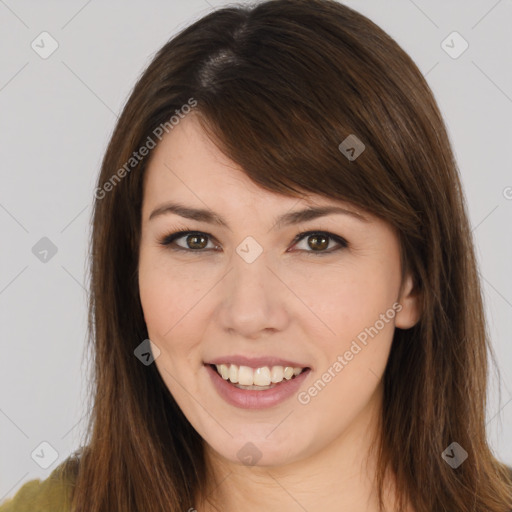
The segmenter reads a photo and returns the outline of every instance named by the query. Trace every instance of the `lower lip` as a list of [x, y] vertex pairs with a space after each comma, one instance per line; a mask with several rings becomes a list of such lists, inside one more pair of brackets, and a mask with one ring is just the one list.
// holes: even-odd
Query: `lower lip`
[[205, 367], [211, 378], [213, 385], [224, 400], [230, 404], [237, 407], [247, 409], [261, 409], [271, 407], [281, 403], [296, 393], [307, 376], [310, 372], [310, 368], [304, 371], [293, 379], [283, 381], [272, 388], [264, 390], [246, 390], [238, 388], [222, 378], [208, 363]]

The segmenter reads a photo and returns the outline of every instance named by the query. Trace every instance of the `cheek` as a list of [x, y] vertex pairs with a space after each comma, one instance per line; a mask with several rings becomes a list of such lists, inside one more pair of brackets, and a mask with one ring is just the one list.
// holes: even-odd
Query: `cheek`
[[138, 277], [140, 298], [148, 331], [152, 332], [159, 337], [163, 337], [186, 312], [187, 306], [192, 300], [191, 293], [190, 279], [183, 279], [175, 266], [171, 267], [165, 257], [158, 253], [156, 249], [150, 248], [143, 248], [140, 255]]
[[[319, 373], [330, 372], [324, 379], [330, 382], [327, 391], [319, 402], [328, 407], [328, 400], [340, 400], [357, 408], [358, 398], [363, 402], [369, 398], [385, 368], [388, 359], [394, 332], [394, 319], [396, 315], [396, 302], [400, 281], [399, 268], [395, 268], [392, 260], [378, 259], [360, 260], [356, 265], [346, 265], [330, 272], [328, 282], [318, 274], [315, 282], [318, 286], [303, 290], [308, 294], [308, 302], [316, 314], [329, 329], [324, 329], [325, 334], [315, 339], [315, 344], [321, 360]], [[319, 322], [315, 317], [308, 322]]]
[[398, 293], [400, 278], [398, 270], [391, 265], [384, 266], [384, 262], [372, 262], [368, 261], [363, 264], [346, 265], [338, 267], [331, 267], [328, 272], [309, 273], [308, 277], [301, 288], [300, 294], [311, 309], [330, 329], [333, 338], [340, 340], [346, 340], [356, 335], [365, 328], [371, 326], [392, 307], [396, 300]]
[[195, 349], [202, 335], [200, 331], [205, 324], [198, 318], [204, 314], [198, 301], [204, 294], [204, 290], [211, 288], [206, 281], [188, 266], [170, 265], [168, 259], [152, 252], [148, 249], [146, 254], [142, 250], [139, 266], [139, 293], [149, 338], [160, 348], [162, 357], [158, 357], [157, 364], [164, 364], [170, 368], [176, 366], [180, 368], [186, 367], [184, 363]]
[[155, 268], [142, 264], [139, 268], [139, 290], [141, 303], [143, 310], [146, 323], [150, 336], [162, 337], [168, 329], [172, 326], [171, 321], [176, 305], [175, 293], [172, 293], [171, 281]]
[[309, 298], [313, 302], [316, 297], [320, 319], [333, 331], [315, 339], [315, 347], [319, 362], [315, 377], [308, 384], [298, 398], [300, 403], [308, 413], [309, 421], [317, 424], [316, 428], [321, 429], [327, 437], [334, 438], [363, 412], [375, 395], [387, 363], [394, 333], [394, 319], [396, 311], [393, 307], [396, 297], [398, 275], [390, 269], [386, 274], [374, 269], [366, 267], [365, 271], [341, 272], [330, 281], [332, 291], [323, 297], [318, 291], [310, 293]]

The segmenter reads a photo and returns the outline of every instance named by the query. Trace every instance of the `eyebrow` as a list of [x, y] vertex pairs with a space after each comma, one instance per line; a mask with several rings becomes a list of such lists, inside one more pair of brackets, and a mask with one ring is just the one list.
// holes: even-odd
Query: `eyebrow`
[[[339, 206], [329, 205], [330, 206], [310, 207], [300, 210], [286, 213], [275, 219], [275, 224], [274, 228], [279, 228], [308, 221], [331, 214], [344, 214], [355, 218], [363, 222], [370, 222], [367, 218], [356, 212]], [[159, 216], [173, 213], [185, 218], [197, 221], [218, 225], [226, 228], [230, 230], [228, 223], [219, 215], [208, 209], [202, 209], [190, 207], [177, 203], [167, 203], [153, 210], [148, 219], [149, 220]]]

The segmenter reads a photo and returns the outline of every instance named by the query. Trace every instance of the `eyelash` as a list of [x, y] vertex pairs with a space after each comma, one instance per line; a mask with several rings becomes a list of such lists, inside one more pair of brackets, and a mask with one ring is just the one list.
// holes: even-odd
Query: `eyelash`
[[[175, 244], [171, 246], [175, 240], [185, 237], [187, 235], [197, 235], [204, 236], [209, 239], [215, 238], [207, 233], [198, 231], [185, 229], [168, 234], [159, 240], [159, 244], [165, 247], [169, 247], [171, 250], [175, 251], [191, 253], [200, 253], [213, 250], [215, 249], [198, 249], [196, 250], [184, 248], [176, 245]], [[303, 252], [318, 256], [329, 254], [348, 247], [348, 242], [341, 237], [325, 231], [312, 230], [298, 233], [292, 241], [292, 246], [296, 244], [304, 238], [315, 235], [321, 235], [338, 243], [340, 247], [317, 252], [310, 250], [299, 250]]]

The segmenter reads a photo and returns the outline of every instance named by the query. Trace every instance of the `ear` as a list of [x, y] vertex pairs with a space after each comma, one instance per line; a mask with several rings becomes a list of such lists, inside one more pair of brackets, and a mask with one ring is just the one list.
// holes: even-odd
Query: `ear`
[[421, 295], [415, 287], [411, 274], [407, 274], [402, 284], [401, 290], [397, 302], [401, 305], [401, 309], [397, 311], [395, 318], [395, 326], [402, 329], [408, 329], [414, 326], [419, 321], [421, 314]]

